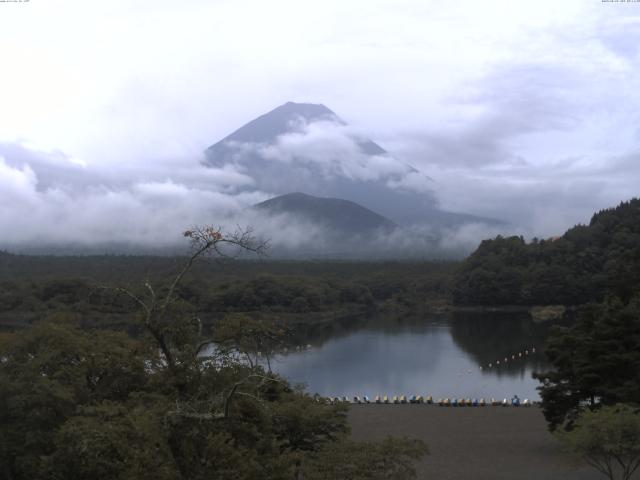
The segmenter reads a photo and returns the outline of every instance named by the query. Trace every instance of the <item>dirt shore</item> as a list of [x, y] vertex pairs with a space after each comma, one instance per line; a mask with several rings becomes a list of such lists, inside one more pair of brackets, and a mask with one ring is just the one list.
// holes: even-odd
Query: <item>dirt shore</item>
[[556, 441], [547, 430], [545, 421], [539, 408], [513, 408], [491, 407], [458, 408], [423, 405], [352, 405], [348, 414], [354, 439], [362, 440], [381, 439], [388, 435], [420, 438], [427, 443], [430, 454], [424, 457], [418, 466], [418, 479], [464, 480], [600, 480], [603, 476], [585, 464], [574, 464], [560, 450]]

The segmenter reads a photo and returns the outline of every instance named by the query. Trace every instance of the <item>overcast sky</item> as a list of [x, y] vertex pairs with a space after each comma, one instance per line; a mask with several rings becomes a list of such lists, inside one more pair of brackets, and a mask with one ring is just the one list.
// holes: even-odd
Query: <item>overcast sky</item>
[[[99, 226], [89, 218], [129, 218], [132, 226], [168, 209], [173, 222], [198, 220], [203, 204], [229, 206], [263, 199], [260, 193], [240, 198], [224, 188], [226, 177], [242, 184], [238, 172], [206, 171], [199, 166], [202, 150], [248, 121], [287, 101], [323, 103], [402, 161], [412, 164], [434, 180], [433, 187], [443, 209], [505, 219], [541, 236], [560, 233], [575, 223], [588, 221], [593, 211], [639, 195], [640, 171], [640, 3], [620, 3], [597, 0], [527, 1], [325, 0], [321, 1], [131, 0], [32, 0], [21, 3], [0, 3], [0, 230], [6, 236], [10, 226], [15, 241], [43, 233], [39, 226], [55, 222], [105, 235], [114, 225]], [[139, 236], [172, 223], [156, 216], [157, 225], [145, 223]], [[80, 194], [78, 185], [92, 185]]]

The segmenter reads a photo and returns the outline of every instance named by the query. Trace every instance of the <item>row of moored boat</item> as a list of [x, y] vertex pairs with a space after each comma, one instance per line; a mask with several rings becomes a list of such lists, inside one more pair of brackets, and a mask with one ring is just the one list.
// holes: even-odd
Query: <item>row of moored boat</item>
[[346, 396], [340, 397], [328, 397], [327, 400], [331, 403], [376, 404], [434, 404], [447, 407], [460, 407], [509, 406], [517, 407], [522, 406], [527, 407], [533, 404], [529, 399], [520, 400], [517, 395], [509, 399], [505, 398], [501, 400], [493, 398], [489, 399], [479, 398], [441, 398], [434, 400], [432, 396], [423, 397], [414, 395], [409, 397], [402, 395], [390, 397], [386, 396], [376, 396], [373, 400], [366, 396], [355, 396], [351, 398]]

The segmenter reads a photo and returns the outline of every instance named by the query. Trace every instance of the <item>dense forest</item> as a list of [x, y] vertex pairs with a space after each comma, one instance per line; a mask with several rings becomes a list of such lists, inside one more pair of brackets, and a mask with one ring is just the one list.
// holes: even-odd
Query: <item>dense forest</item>
[[640, 285], [640, 199], [633, 199], [614, 208], [603, 210], [593, 215], [589, 225], [577, 225], [558, 238], [543, 240], [534, 239], [528, 243], [521, 237], [500, 237], [483, 241], [477, 250], [460, 265], [454, 279], [452, 296], [454, 303], [460, 305], [578, 305], [603, 300], [608, 293], [627, 301]]
[[[434, 262], [303, 262], [237, 260], [221, 262], [203, 262], [196, 265], [182, 281], [177, 293], [185, 308], [198, 315], [207, 325], [229, 313], [249, 313], [254, 316], [304, 321], [332, 319], [358, 314], [414, 312], [450, 303], [451, 280], [454, 264]], [[125, 326], [131, 323], [131, 314], [136, 308], [136, 303], [106, 287], [124, 286], [140, 289], [147, 278], [162, 286], [184, 259], [165, 257], [94, 256], [79, 257], [25, 256], [0, 253], [0, 325], [7, 327], [25, 326], [58, 311], [73, 312], [87, 326]]]

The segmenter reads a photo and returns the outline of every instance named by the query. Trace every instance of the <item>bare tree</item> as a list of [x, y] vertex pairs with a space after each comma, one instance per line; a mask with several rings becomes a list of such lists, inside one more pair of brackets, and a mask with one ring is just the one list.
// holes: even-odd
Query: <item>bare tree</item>
[[[181, 362], [176, 357], [176, 350], [178, 346], [173, 339], [176, 327], [182, 327], [176, 324], [170, 314], [172, 309], [179, 299], [177, 290], [181, 282], [197, 260], [202, 257], [211, 257], [217, 260], [234, 258], [244, 252], [248, 252], [260, 255], [265, 253], [268, 242], [255, 239], [251, 228], [238, 228], [230, 233], [226, 233], [220, 228], [207, 225], [194, 227], [185, 231], [182, 235], [189, 239], [191, 244], [190, 254], [169, 284], [168, 288], [162, 289], [155, 288], [148, 279], [143, 282], [144, 289], [142, 293], [135, 293], [131, 288], [117, 287], [115, 290], [129, 297], [141, 308], [143, 328], [153, 337], [169, 370], [175, 372]], [[196, 318], [198, 339], [198, 343], [189, 347], [189, 354], [193, 360], [210, 341], [201, 339], [201, 327], [200, 320]]]

